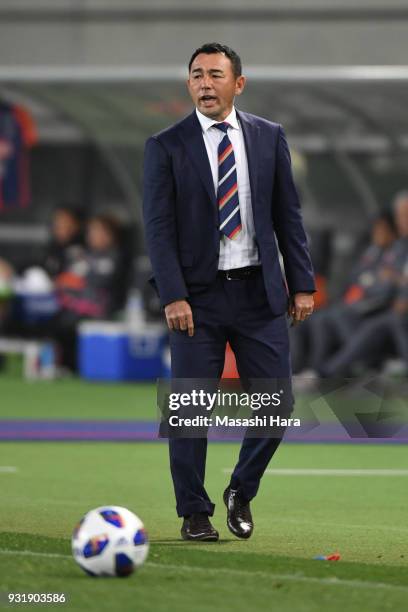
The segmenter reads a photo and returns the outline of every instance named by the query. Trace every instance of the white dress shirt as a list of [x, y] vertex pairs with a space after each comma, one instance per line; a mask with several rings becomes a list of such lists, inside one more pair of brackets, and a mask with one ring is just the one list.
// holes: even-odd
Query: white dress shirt
[[[243, 133], [234, 106], [231, 112], [224, 121], [229, 123], [228, 135], [233, 147], [236, 165], [238, 192], [242, 230], [233, 241], [220, 233], [220, 253], [218, 269], [227, 270], [260, 264], [259, 252], [256, 244], [249, 177], [246, 151]], [[205, 116], [196, 109], [197, 116], [201, 124], [204, 142], [209, 160], [216, 194], [218, 187], [218, 147], [225, 134], [222, 131], [212, 126], [219, 122]]]

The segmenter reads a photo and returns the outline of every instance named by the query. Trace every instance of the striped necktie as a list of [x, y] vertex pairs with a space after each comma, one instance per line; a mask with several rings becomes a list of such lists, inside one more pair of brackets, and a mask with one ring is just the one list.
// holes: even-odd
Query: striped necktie
[[223, 121], [212, 126], [222, 131], [224, 136], [219, 145], [218, 150], [218, 183], [217, 198], [219, 214], [219, 228], [220, 232], [230, 239], [235, 239], [239, 234], [242, 228], [238, 192], [237, 175], [235, 157], [232, 144], [228, 137], [227, 132], [230, 125]]

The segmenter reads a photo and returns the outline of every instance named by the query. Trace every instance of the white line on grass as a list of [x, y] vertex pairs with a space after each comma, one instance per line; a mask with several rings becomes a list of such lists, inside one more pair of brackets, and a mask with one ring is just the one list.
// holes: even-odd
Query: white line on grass
[[273, 522], [277, 522], [285, 524], [289, 523], [297, 525], [301, 524], [304, 525], [309, 525], [319, 530], [321, 526], [334, 527], [338, 527], [346, 529], [356, 529], [363, 533], [364, 530], [387, 531], [408, 532], [408, 527], [395, 526], [380, 524], [355, 524], [347, 523], [347, 524], [335, 522], [323, 522], [319, 520], [318, 522], [300, 518], [295, 518], [291, 519], [286, 517], [284, 518], [280, 518], [274, 517]]
[[56, 553], [47, 553], [34, 551], [24, 550], [20, 550], [0, 549], [0, 554], [5, 555], [12, 555], [31, 556], [35, 557], [54, 558], [68, 559], [72, 559], [71, 555], [67, 555]]
[[[193, 572], [215, 575], [228, 575], [239, 578], [250, 577], [263, 578], [269, 580], [278, 580], [294, 582], [315, 583], [330, 586], [357, 587], [355, 588], [398, 590], [408, 593], [408, 587], [401, 585], [397, 585], [386, 583], [368, 581], [341, 579], [336, 577], [328, 578], [321, 578], [296, 574], [279, 574], [271, 572], [255, 571], [247, 571], [229, 568], [214, 568], [195, 566], [168, 564], [161, 564], [147, 561], [146, 566], [150, 568], [165, 571], [189, 572]], [[63, 554], [38, 552], [25, 550], [20, 551], [16, 550], [0, 549], [0, 555], [17, 555], [48, 558], [58, 558], [72, 561], [72, 556]]]
[[18, 471], [18, 468], [14, 466], [0, 466], [0, 473], [14, 473]]
[[223, 574], [237, 577], [249, 577], [264, 578], [268, 580], [277, 580], [299, 582], [306, 582], [326, 585], [329, 586], [341, 586], [363, 588], [372, 589], [370, 588], [383, 589], [397, 589], [408, 593], [408, 587], [401, 585], [395, 585], [386, 583], [341, 579], [336, 577], [328, 578], [321, 578], [296, 574], [279, 574], [271, 572], [256, 571], [248, 571], [225, 568], [212, 568], [181, 565], [161, 564], [157, 564], [149, 561], [146, 565], [158, 569], [164, 569], [173, 571], [190, 572], [198, 572], [209, 573], [215, 575]]
[[[12, 497], [14, 502], [26, 505], [35, 505], [39, 503], [46, 505], [68, 505], [73, 506], [80, 507], [84, 508], [84, 503], [82, 499], [74, 500], [59, 499], [45, 498], [35, 498], [27, 496], [20, 496], [16, 497]], [[93, 505], [96, 506], [99, 504], [91, 502], [87, 506], [89, 507]]]
[[[292, 468], [283, 468], [281, 469], [269, 469], [265, 470], [265, 475], [280, 476], [399, 476], [408, 477], [408, 469], [338, 469]], [[230, 468], [223, 468], [222, 471], [229, 474], [234, 471]]]

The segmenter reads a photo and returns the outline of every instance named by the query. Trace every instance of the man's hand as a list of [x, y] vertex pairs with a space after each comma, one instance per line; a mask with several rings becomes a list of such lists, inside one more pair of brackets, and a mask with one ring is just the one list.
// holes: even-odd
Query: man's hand
[[168, 326], [170, 330], [179, 330], [184, 331], [188, 330], [188, 334], [191, 338], [194, 334], [194, 325], [192, 311], [189, 303], [185, 300], [178, 300], [165, 306], [165, 313]]
[[314, 306], [314, 302], [313, 295], [308, 293], [295, 293], [290, 299], [288, 313], [292, 318], [292, 325], [294, 325], [301, 321], [303, 321], [312, 314]]

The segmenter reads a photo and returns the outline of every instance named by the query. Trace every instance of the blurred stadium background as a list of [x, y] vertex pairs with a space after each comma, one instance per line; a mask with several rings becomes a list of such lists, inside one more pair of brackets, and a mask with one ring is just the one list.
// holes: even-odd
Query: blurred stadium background
[[72, 201], [84, 206], [87, 214], [114, 206], [135, 229], [134, 254], [144, 253], [140, 227], [141, 163], [145, 137], [187, 114], [191, 106], [185, 87], [186, 63], [191, 53], [204, 39], [221, 39], [239, 50], [250, 82], [237, 106], [282, 123], [288, 132], [309, 232], [330, 231], [333, 258], [322, 257], [321, 266], [329, 265], [334, 287], [337, 275], [344, 274], [371, 216], [390, 203], [394, 194], [406, 185], [407, 149], [406, 101], [408, 96], [407, 71], [405, 66], [407, 9], [405, 1], [382, 2], [374, 0], [287, 3], [257, 0], [249, 5], [241, 1], [196, 3], [169, 0], [165, 2], [29, 1], [0, 2], [1, 101], [22, 106], [30, 112], [39, 136], [31, 155], [32, 202], [27, 209], [2, 211], [0, 241], [2, 253], [17, 259], [25, 248], [36, 249], [46, 240], [49, 216], [55, 205]]
[[[141, 216], [141, 169], [145, 138], [190, 113], [191, 105], [185, 86], [188, 60], [193, 50], [204, 42], [219, 41], [237, 50], [249, 81], [237, 107], [283, 124], [290, 143], [294, 169], [320, 289], [319, 306], [339, 300], [355, 265], [368, 243], [373, 220], [390, 207], [396, 194], [408, 188], [408, 89], [407, 40], [408, 6], [405, 0], [293, 0], [289, 3], [275, 0], [208, 0], [204, 3], [181, 0], [34, 0], [0, 0], [0, 117], [16, 120], [21, 158], [10, 190], [0, 198], [0, 260], [1, 292], [0, 438], [9, 442], [0, 445], [0, 478], [8, 483], [0, 512], [5, 512], [0, 547], [5, 589], [51, 588], [51, 554], [69, 554], [70, 530], [83, 511], [109, 501], [128, 506], [142, 516], [153, 537], [155, 559], [145, 570], [146, 582], [123, 587], [99, 586], [97, 594], [80, 582], [74, 568], [63, 561], [54, 588], [69, 588], [78, 608], [107, 607], [111, 588], [126, 607], [139, 589], [139, 609], [203, 609], [220, 604], [208, 592], [223, 594], [233, 610], [247, 609], [234, 584], [239, 577], [243, 591], [259, 610], [269, 596], [268, 572], [279, 576], [272, 585], [281, 609], [295, 609], [301, 599], [306, 609], [318, 609], [319, 598], [334, 609], [361, 609], [361, 596], [367, 609], [405, 609], [407, 576], [403, 478], [386, 477], [380, 470], [389, 468], [391, 476], [407, 476], [408, 465], [403, 446], [334, 445], [306, 446], [285, 445], [275, 465], [283, 469], [328, 468], [320, 477], [293, 474], [290, 481], [274, 480], [274, 491], [267, 485], [256, 506], [261, 528], [247, 548], [225, 539], [222, 562], [204, 545], [193, 552], [174, 543], [177, 533], [165, 447], [141, 443], [154, 437], [155, 395], [153, 380], [169, 370], [165, 336], [155, 295], [146, 287], [150, 268], [145, 253]], [[14, 281], [47, 257], [53, 215], [61, 206], [79, 210], [82, 219], [113, 215], [120, 226], [116, 244], [122, 260], [118, 301], [82, 333], [97, 344], [82, 346], [80, 372], [61, 381], [47, 343], [47, 302], [37, 301]], [[208, 473], [220, 489], [237, 450], [235, 445], [214, 445]], [[326, 571], [307, 559], [336, 547], [346, 549], [343, 569]], [[192, 590], [181, 594], [183, 577], [177, 566], [201, 566], [202, 578], [193, 577], [202, 608]], [[132, 445], [30, 443], [37, 440], [140, 440]], [[26, 300], [12, 315], [24, 318], [24, 329], [6, 326], [15, 300]], [[333, 479], [329, 470], [361, 469], [360, 479]], [[173, 579], [174, 587], [156, 591], [160, 569]], [[253, 577], [241, 574], [243, 558], [258, 572], [256, 597]], [[281, 518], [293, 509], [291, 521], [269, 522], [277, 504]], [[226, 574], [203, 576], [208, 566], [230, 568]], [[109, 353], [109, 362], [94, 370], [95, 361]], [[28, 550], [33, 554], [20, 565], [18, 554]], [[334, 575], [341, 582], [337, 590], [326, 581]], [[40, 345], [35, 344], [38, 320], [42, 326]], [[3, 121], [0, 142], [8, 141]], [[6, 146], [0, 152], [6, 162], [10, 153]], [[29, 383], [26, 378], [57, 378]], [[109, 468], [104, 479], [104, 462], [109, 455]], [[108, 326], [97, 324], [100, 318], [111, 320]], [[130, 354], [122, 344], [131, 338]], [[356, 578], [367, 586], [348, 584]], [[4, 187], [7, 163], [2, 165]], [[363, 474], [374, 467], [378, 474]]]

